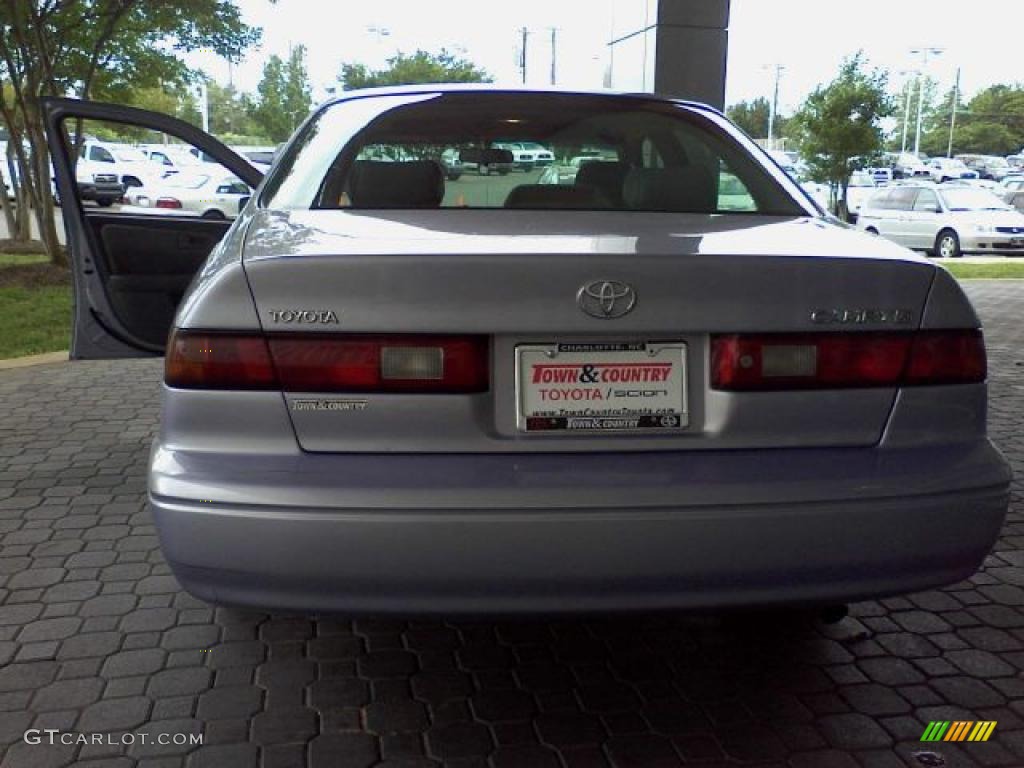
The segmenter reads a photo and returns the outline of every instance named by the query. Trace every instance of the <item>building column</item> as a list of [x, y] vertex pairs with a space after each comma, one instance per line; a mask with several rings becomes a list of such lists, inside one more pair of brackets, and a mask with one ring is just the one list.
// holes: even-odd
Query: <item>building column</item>
[[608, 85], [615, 90], [649, 92], [703, 102], [719, 108], [724, 106], [726, 63], [728, 39], [729, 0], [613, 0]]

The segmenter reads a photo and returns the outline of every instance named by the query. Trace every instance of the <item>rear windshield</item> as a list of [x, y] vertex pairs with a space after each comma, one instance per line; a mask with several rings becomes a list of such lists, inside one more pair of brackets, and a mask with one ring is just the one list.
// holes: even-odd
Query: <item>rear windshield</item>
[[685, 106], [636, 98], [586, 95], [466, 92], [384, 95], [352, 99], [332, 105], [313, 118], [286, 151], [268, 180], [262, 199], [264, 204], [278, 209], [485, 208], [612, 210], [805, 215], [805, 209], [733, 138], [707, 118]]

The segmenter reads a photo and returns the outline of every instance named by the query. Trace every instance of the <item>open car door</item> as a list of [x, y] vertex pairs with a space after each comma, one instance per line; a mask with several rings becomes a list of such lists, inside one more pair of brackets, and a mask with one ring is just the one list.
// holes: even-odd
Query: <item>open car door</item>
[[[241, 193], [259, 186], [263, 174], [220, 142], [194, 126], [170, 116], [129, 107], [63, 98], [46, 98], [42, 106], [73, 278], [74, 300], [70, 354], [72, 359], [118, 358], [162, 355], [177, 306], [190, 282], [215, 245], [221, 240], [249, 196]], [[180, 155], [184, 162], [172, 171], [156, 163], [135, 145], [146, 139], [155, 139]], [[234, 197], [223, 192], [234, 189]]]

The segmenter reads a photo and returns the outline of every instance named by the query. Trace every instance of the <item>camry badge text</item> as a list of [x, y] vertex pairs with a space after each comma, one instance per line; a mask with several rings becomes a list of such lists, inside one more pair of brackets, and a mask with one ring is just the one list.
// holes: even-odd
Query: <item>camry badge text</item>
[[814, 309], [809, 316], [812, 323], [819, 324], [883, 324], [906, 325], [910, 324], [914, 318], [911, 310], [903, 309], [857, 308], [850, 309], [842, 308]]
[[339, 322], [337, 315], [334, 310], [308, 310], [296, 309], [294, 310], [269, 310], [271, 321], [275, 323], [338, 324]]
[[577, 294], [577, 302], [581, 310], [590, 316], [600, 319], [614, 319], [626, 315], [635, 307], [637, 296], [635, 289], [628, 284], [619, 281], [607, 280], [598, 280], [582, 285]]

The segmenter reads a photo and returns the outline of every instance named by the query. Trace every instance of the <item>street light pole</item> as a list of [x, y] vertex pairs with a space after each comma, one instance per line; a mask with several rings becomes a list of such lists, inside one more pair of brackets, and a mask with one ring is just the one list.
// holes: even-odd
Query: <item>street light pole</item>
[[952, 157], [952, 153], [957, 110], [958, 104], [960, 80], [960, 66], [957, 69], [953, 93], [950, 123], [949, 137], [947, 151], [947, 157]]
[[551, 35], [551, 58], [550, 83], [552, 86], [556, 84], [556, 70], [557, 32], [557, 28], [553, 27], [550, 29]]
[[520, 31], [521, 33], [521, 74], [522, 82], [525, 86], [527, 79], [527, 48], [529, 31], [527, 27], [523, 26]]
[[919, 49], [911, 49], [911, 54], [922, 54], [922, 65], [919, 80], [917, 114], [915, 134], [914, 154], [919, 156], [923, 111], [923, 94], [925, 74], [927, 70], [928, 58], [929, 54], [936, 55], [943, 53], [944, 49], [932, 47], [927, 47]]
[[768, 149], [774, 149], [774, 128], [777, 112], [779, 85], [781, 74], [785, 67], [779, 64], [774, 65], [775, 76], [774, 81], [773, 96], [769, 106], [769, 116], [767, 136]]
[[901, 153], [906, 153], [910, 112], [913, 89], [913, 82], [908, 80], [905, 86], [905, 103], [902, 135], [901, 148]]
[[202, 127], [203, 131], [209, 133], [209, 108], [207, 83], [205, 77], [200, 82], [199, 88], [200, 108]]

